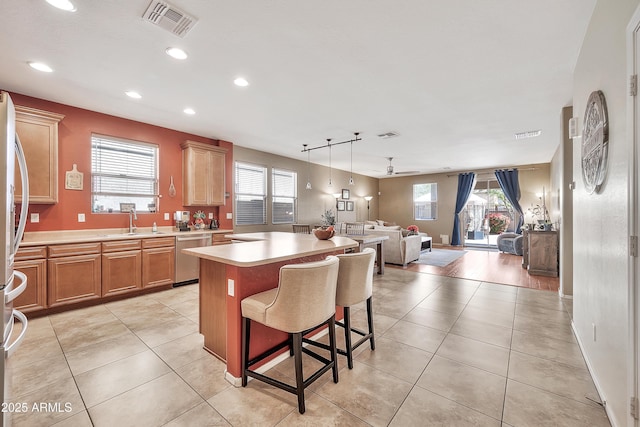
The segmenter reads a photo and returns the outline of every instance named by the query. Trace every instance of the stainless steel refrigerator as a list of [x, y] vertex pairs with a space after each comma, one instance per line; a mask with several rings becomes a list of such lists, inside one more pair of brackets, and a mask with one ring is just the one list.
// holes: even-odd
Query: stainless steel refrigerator
[[[8, 427], [11, 423], [11, 405], [7, 405], [12, 397], [11, 390], [10, 359], [24, 337], [27, 329], [27, 319], [24, 314], [13, 308], [13, 300], [25, 290], [27, 285], [27, 277], [21, 272], [14, 270], [14, 257], [18, 249], [25, 228], [28, 204], [28, 183], [26, 163], [21, 145], [16, 132], [14, 105], [8, 93], [0, 91], [0, 144], [2, 148], [0, 152], [0, 168], [4, 173], [0, 172], [0, 191], [5, 205], [4, 209], [0, 209], [0, 230], [4, 235], [0, 251], [0, 296], [4, 302], [3, 319], [3, 337], [0, 349], [3, 356], [3, 361], [0, 365], [0, 375], [3, 384], [2, 391], [2, 414], [0, 427]], [[15, 184], [14, 179], [16, 159], [21, 172], [22, 198], [19, 221], [16, 226], [16, 209], [14, 201]], [[21, 329], [14, 332], [14, 327], [18, 328], [16, 321], [21, 323]]]

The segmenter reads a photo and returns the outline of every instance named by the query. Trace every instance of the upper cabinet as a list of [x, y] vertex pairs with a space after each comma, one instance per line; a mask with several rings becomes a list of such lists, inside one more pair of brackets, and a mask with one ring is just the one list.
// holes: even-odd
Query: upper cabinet
[[183, 163], [183, 206], [219, 206], [225, 204], [225, 157], [227, 150], [217, 146], [191, 141], [186, 141], [181, 144]]
[[[58, 202], [58, 123], [65, 117], [63, 115], [21, 106], [16, 106], [16, 132], [20, 139], [24, 152], [28, 171], [29, 185], [29, 204], [53, 204]], [[16, 188], [16, 201], [21, 201], [22, 189], [19, 169], [16, 164], [15, 184]]]

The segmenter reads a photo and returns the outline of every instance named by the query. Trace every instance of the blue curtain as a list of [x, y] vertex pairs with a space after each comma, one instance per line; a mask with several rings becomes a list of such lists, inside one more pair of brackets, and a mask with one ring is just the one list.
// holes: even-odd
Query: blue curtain
[[453, 228], [451, 244], [454, 245], [461, 245], [460, 224], [459, 215], [464, 208], [475, 183], [476, 174], [472, 172], [460, 174], [458, 176], [458, 190], [457, 194]]
[[518, 170], [514, 168], [511, 170], [506, 169], [502, 170], [496, 170], [495, 174], [499, 184], [506, 197], [513, 207], [519, 213], [519, 217], [515, 233], [522, 234], [521, 227], [523, 223], [523, 212], [519, 202], [521, 196], [518, 175]]

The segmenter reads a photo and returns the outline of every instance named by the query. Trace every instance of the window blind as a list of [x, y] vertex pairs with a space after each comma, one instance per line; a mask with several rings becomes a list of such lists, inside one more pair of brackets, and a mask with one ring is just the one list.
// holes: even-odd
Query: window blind
[[136, 211], [144, 211], [155, 210], [158, 191], [158, 145], [132, 141], [94, 134], [91, 138], [92, 180], [92, 187], [93, 211], [97, 212], [105, 210], [120, 211], [120, 203], [136, 203]]
[[264, 166], [254, 165], [246, 163], [236, 162], [235, 167], [236, 196], [235, 197], [235, 215], [236, 225], [266, 224], [266, 169]]
[[272, 171], [272, 224], [280, 224], [295, 223], [296, 211], [295, 209], [297, 192], [297, 174], [296, 172], [273, 168]]

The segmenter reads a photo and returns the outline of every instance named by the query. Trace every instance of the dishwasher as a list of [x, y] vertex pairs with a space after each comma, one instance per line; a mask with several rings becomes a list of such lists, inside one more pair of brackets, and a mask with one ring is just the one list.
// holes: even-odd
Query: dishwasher
[[199, 278], [199, 264], [200, 258], [182, 253], [183, 249], [207, 246], [211, 246], [212, 242], [212, 235], [209, 233], [190, 233], [187, 235], [180, 235], [176, 237], [175, 277], [175, 282], [174, 286], [178, 286], [197, 282]]

